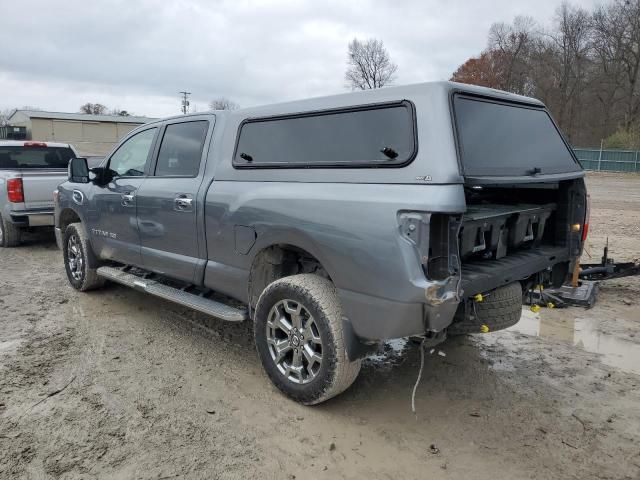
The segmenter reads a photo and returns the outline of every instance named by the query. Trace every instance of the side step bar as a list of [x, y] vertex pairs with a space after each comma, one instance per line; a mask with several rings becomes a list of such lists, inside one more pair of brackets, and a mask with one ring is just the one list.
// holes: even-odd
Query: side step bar
[[182, 290], [165, 285], [156, 281], [140, 277], [117, 268], [104, 266], [97, 269], [98, 275], [112, 281], [182, 305], [212, 316], [228, 321], [238, 322], [246, 320], [248, 317], [246, 310], [236, 308], [217, 301], [186, 292]]

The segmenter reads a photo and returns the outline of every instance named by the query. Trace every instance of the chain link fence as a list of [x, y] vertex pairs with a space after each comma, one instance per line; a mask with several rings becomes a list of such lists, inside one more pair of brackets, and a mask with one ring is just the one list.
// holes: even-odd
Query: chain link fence
[[631, 172], [640, 173], [640, 151], [612, 150], [588, 149], [576, 149], [574, 151], [584, 169], [596, 171], [623, 172]]

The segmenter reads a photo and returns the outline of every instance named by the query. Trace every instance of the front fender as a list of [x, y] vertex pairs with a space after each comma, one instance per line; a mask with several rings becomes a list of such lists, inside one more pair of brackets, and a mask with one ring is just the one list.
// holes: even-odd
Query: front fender
[[[87, 195], [83, 190], [72, 185], [61, 184], [58, 188], [58, 193], [57, 200], [54, 204], [54, 221], [56, 240], [59, 248], [62, 249], [62, 239], [66, 228], [69, 224], [79, 222], [84, 224], [87, 229], [87, 233], [90, 233], [86, 223]], [[77, 194], [74, 201], [74, 192], [79, 192], [82, 198], [79, 202]], [[91, 242], [91, 236], [89, 235], [89, 242]]]

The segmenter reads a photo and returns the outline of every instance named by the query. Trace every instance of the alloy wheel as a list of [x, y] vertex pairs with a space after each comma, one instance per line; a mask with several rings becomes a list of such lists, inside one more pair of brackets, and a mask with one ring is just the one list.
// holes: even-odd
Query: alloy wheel
[[74, 280], [78, 281], [82, 280], [83, 276], [84, 259], [82, 253], [80, 242], [76, 234], [72, 234], [68, 239], [67, 250], [68, 264], [70, 273]]
[[321, 339], [317, 324], [308, 310], [299, 302], [289, 299], [284, 299], [275, 304], [271, 309], [268, 316], [266, 328], [266, 335], [269, 352], [278, 370], [290, 381], [297, 384], [305, 384], [311, 382], [318, 374], [322, 365], [323, 356]]

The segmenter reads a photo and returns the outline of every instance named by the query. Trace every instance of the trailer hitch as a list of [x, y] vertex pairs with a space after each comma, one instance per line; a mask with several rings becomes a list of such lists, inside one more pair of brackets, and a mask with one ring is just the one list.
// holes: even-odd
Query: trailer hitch
[[634, 262], [615, 262], [613, 258], [609, 258], [608, 237], [600, 264], [580, 264], [575, 284], [564, 285], [558, 288], [533, 288], [524, 296], [525, 304], [531, 305], [532, 310], [537, 311], [542, 306], [561, 308], [571, 306], [594, 307], [599, 289], [599, 282], [602, 281], [626, 277], [640, 275], [640, 262], [637, 258]]
[[613, 258], [609, 258], [608, 253], [609, 246], [607, 236], [607, 241], [603, 251], [603, 255], [600, 264], [582, 264], [579, 275], [580, 279], [593, 281], [604, 280], [640, 275], [640, 260], [637, 259], [632, 262], [617, 263]]

